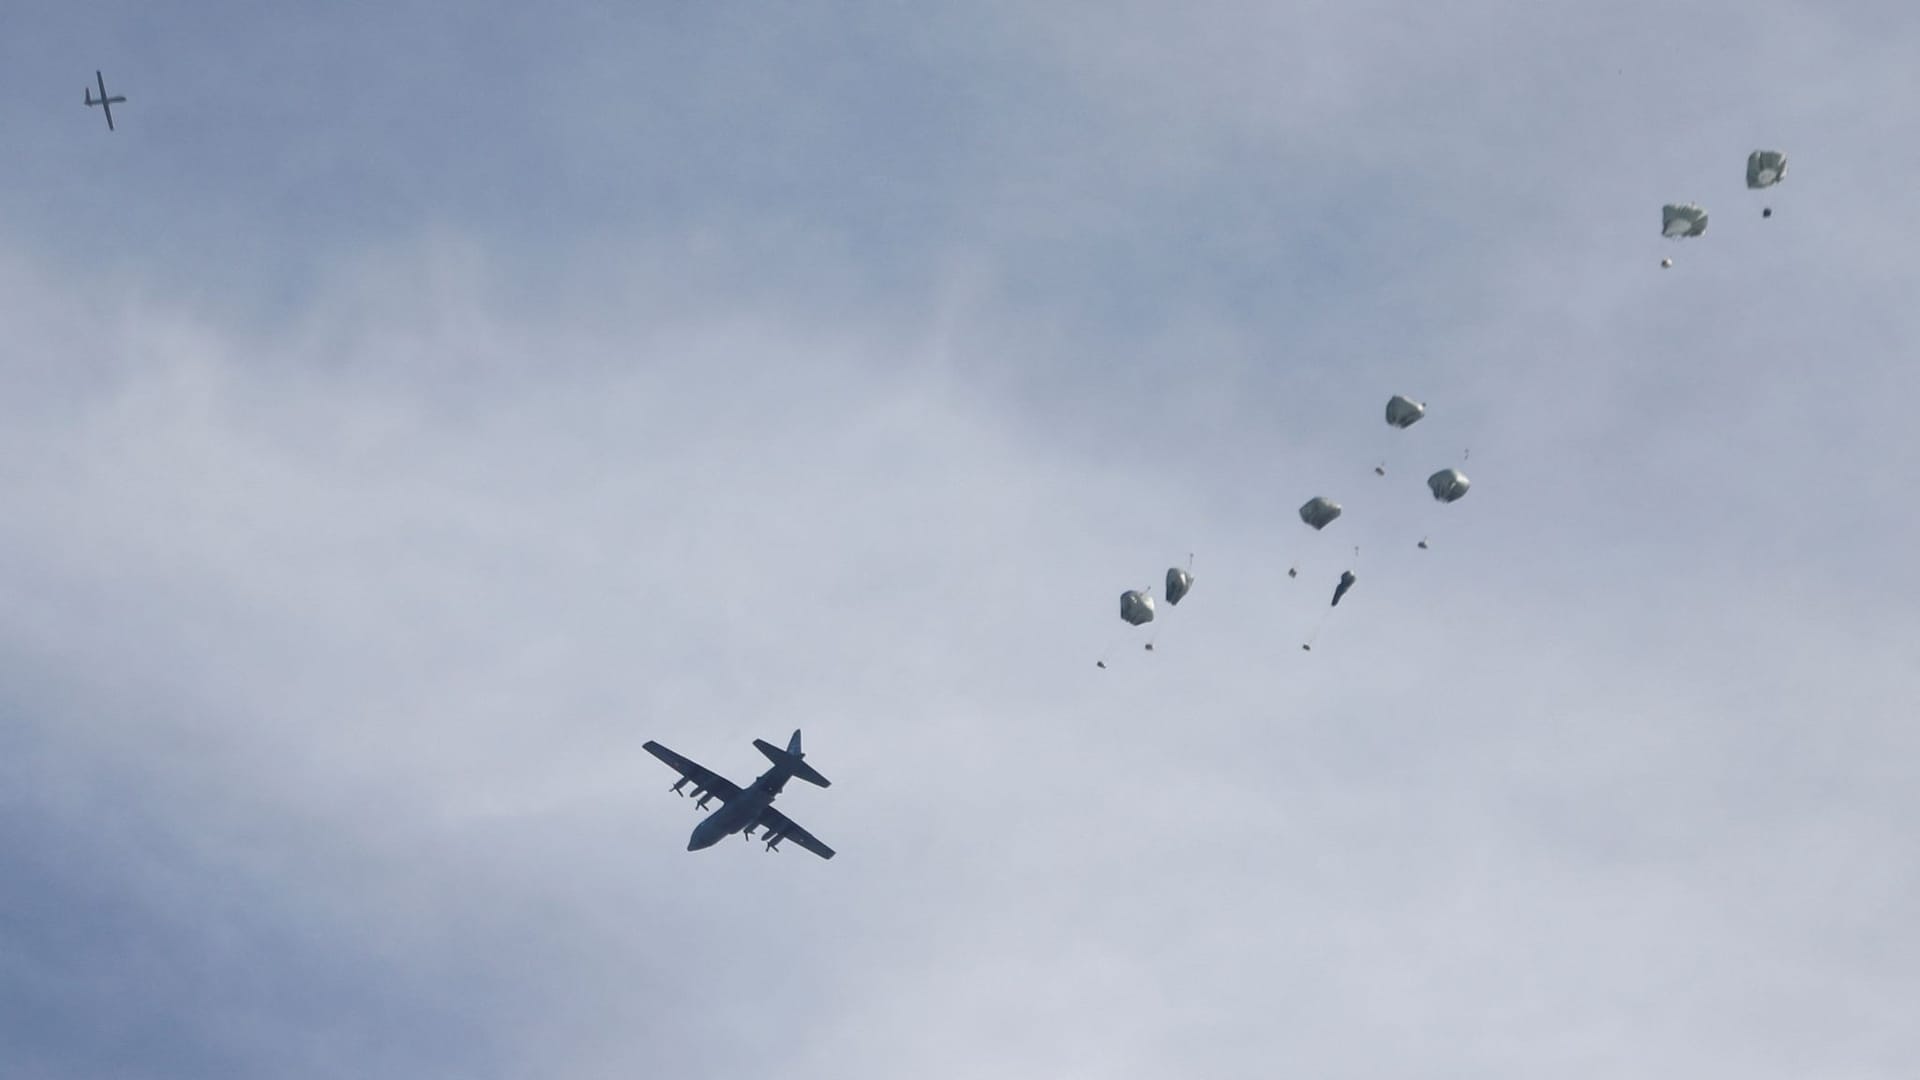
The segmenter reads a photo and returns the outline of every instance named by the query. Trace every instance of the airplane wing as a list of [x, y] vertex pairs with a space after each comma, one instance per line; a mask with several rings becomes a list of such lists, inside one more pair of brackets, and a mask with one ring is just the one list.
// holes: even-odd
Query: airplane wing
[[643, 748], [701, 788], [711, 793], [725, 803], [739, 796], [742, 789], [723, 777], [653, 741], [647, 741]]
[[831, 859], [835, 854], [834, 850], [819, 841], [809, 833], [783, 814], [769, 806], [759, 815], [758, 824], [771, 830], [772, 834], [790, 840], [824, 859]]

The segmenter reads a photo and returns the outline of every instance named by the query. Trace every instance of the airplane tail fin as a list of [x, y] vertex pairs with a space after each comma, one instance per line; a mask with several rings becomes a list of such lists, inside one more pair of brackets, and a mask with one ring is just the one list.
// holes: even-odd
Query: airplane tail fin
[[804, 754], [801, 749], [800, 732], [796, 729], [786, 749], [782, 749], [761, 739], [754, 739], [754, 746], [773, 763], [787, 768], [794, 776], [820, 787], [829, 787], [831, 782], [803, 760]]

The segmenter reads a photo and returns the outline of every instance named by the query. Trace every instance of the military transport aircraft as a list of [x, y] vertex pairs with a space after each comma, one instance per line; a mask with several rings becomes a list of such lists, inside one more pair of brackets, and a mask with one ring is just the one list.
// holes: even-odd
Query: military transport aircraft
[[698, 798], [697, 808], [704, 809], [710, 799], [718, 797], [723, 804], [694, 828], [687, 850], [707, 849], [734, 832], [741, 832], [744, 839], [752, 839], [755, 827], [762, 827], [767, 851], [772, 852], [786, 838], [826, 860], [836, 853], [770, 805], [793, 776], [824, 788], [831, 782], [803, 761], [800, 730], [795, 730], [785, 751], [758, 738], [753, 745], [774, 764], [745, 789], [651, 740], [642, 747], [681, 774], [682, 779], [670, 789], [679, 795], [690, 781]]
[[100, 92], [100, 98], [95, 101], [91, 87], [86, 90], [85, 105], [90, 106], [102, 106], [110, 131], [114, 129], [111, 113], [111, 104], [125, 102], [126, 98], [122, 96], [108, 97], [104, 87], [104, 80], [101, 72], [97, 70], [96, 77]]

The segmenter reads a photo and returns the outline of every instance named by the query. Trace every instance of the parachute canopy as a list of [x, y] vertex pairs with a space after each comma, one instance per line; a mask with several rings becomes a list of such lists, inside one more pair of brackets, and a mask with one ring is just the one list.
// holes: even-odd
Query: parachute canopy
[[1426, 406], [1422, 403], [1417, 403], [1401, 395], [1394, 395], [1387, 404], [1385, 413], [1387, 424], [1397, 428], [1406, 428], [1423, 418]]
[[1344, 571], [1333, 595], [1331, 606], [1337, 606], [1341, 599], [1358, 579], [1351, 571]]
[[1766, 188], [1783, 180], [1786, 172], [1787, 164], [1786, 156], [1782, 152], [1757, 150], [1751, 153], [1747, 161], [1746, 176], [1746, 186], [1751, 189]]
[[1682, 238], [1699, 236], [1705, 232], [1708, 224], [1708, 214], [1702, 207], [1692, 204], [1668, 204], [1663, 207], [1663, 235], [1669, 238]]
[[1430, 476], [1427, 483], [1436, 500], [1449, 503], [1456, 501], [1466, 494], [1470, 486], [1470, 480], [1457, 469], [1449, 468], [1438, 471]]
[[1154, 606], [1151, 596], [1137, 590], [1129, 590], [1122, 594], [1120, 600], [1120, 610], [1122, 619], [1132, 625], [1138, 626], [1154, 620]]
[[1340, 505], [1324, 497], [1316, 496], [1300, 507], [1299, 515], [1304, 522], [1317, 530], [1322, 529], [1340, 516], [1343, 510]]
[[1176, 605], [1191, 590], [1193, 579], [1188, 571], [1176, 567], [1168, 569], [1165, 581], [1165, 594], [1169, 604]]

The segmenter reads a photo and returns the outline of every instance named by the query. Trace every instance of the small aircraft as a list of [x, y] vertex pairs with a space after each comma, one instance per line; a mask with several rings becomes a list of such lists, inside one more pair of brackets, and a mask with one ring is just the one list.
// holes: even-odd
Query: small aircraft
[[100, 96], [98, 100], [94, 99], [92, 88], [87, 88], [85, 104], [90, 107], [96, 106], [102, 106], [110, 131], [115, 130], [111, 114], [111, 104], [125, 102], [126, 98], [122, 96], [109, 97], [104, 87], [104, 80], [102, 74], [97, 69], [96, 78], [100, 91]]
[[781, 841], [788, 839], [826, 860], [836, 853], [770, 805], [793, 776], [824, 788], [831, 782], [803, 761], [800, 730], [795, 730], [785, 750], [757, 738], [753, 745], [774, 764], [745, 789], [651, 740], [642, 747], [681, 774], [682, 779], [670, 788], [678, 795], [688, 783], [693, 782], [697, 808], [704, 809], [710, 799], [718, 797], [723, 804], [693, 829], [687, 851], [707, 849], [734, 832], [741, 832], [744, 839], [752, 839], [756, 827], [762, 828], [767, 851], [774, 852]]

